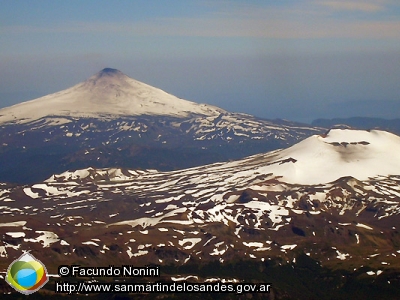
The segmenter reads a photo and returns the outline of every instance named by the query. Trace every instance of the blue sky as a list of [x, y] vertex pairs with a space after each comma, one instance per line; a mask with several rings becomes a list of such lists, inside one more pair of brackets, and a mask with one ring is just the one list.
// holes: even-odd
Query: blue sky
[[179, 97], [197, 102], [214, 104], [231, 111], [244, 112], [267, 118], [282, 118], [307, 122], [320, 117], [373, 116], [391, 118], [400, 117], [400, 3], [396, 0], [370, 0], [238, 1], [148, 1], [10, 1], [0, 0], [0, 108], [67, 88], [89, 77], [104, 67], [117, 68], [131, 77], [163, 89]]

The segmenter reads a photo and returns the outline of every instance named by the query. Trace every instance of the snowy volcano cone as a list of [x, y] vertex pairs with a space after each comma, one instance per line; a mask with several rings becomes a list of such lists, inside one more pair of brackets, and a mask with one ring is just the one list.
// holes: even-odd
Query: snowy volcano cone
[[0, 123], [15, 122], [23, 123], [41, 118], [47, 116], [60, 116], [101, 118], [105, 116], [159, 115], [163, 115], [179, 117], [186, 117], [192, 114], [209, 116], [218, 115], [225, 110], [216, 107], [204, 104], [199, 104], [178, 98], [159, 89], [133, 79], [127, 76], [119, 70], [109, 68], [105, 68], [85, 81], [65, 90], [36, 99], [6, 108], [0, 110]]

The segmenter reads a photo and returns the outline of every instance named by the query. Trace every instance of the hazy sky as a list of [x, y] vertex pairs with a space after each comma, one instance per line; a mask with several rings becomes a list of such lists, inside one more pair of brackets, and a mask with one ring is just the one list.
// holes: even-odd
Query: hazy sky
[[315, 0], [293, 1], [289, 0], [269, 1], [260, 0], [202, 1], [190, 0], [176, 1], [98, 1], [12, 1], [0, 0], [0, 108], [64, 89], [84, 80], [105, 67], [117, 68], [129, 76], [157, 87], [184, 99], [216, 105], [228, 110], [248, 113], [267, 118], [282, 118], [307, 122], [320, 117], [373, 116], [391, 118], [400, 117], [400, 2], [396, 0]]

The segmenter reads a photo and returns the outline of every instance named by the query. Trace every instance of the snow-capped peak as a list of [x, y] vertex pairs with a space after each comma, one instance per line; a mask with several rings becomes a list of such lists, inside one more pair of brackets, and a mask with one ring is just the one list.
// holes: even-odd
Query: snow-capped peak
[[199, 104], [178, 98], [159, 89], [133, 79], [118, 70], [109, 68], [105, 68], [85, 81], [65, 90], [36, 99], [5, 108], [0, 110], [0, 124], [12, 121], [26, 122], [38, 119], [47, 116], [57, 116], [90, 117], [98, 118], [106, 115], [117, 116], [142, 115], [166, 115], [180, 117], [185, 117], [191, 114], [208, 115], [217, 115], [225, 111], [216, 107], [204, 104]]
[[277, 176], [282, 176], [284, 181], [299, 184], [313, 184], [326, 183], [348, 175], [364, 181], [370, 177], [381, 175], [397, 175], [400, 170], [400, 137], [388, 132], [376, 130], [369, 131], [341, 129], [334, 129], [323, 135], [314, 135], [289, 148], [278, 152], [279, 154], [273, 159], [281, 163], [271, 165], [269, 169]]

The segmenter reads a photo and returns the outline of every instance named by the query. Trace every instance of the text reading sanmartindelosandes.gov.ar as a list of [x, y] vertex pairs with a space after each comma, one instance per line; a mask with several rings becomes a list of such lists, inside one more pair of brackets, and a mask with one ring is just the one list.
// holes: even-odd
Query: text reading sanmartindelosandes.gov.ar
[[[249, 293], [270, 293], [271, 284], [263, 283], [241, 283], [215, 282], [195, 283], [183, 281], [184, 282], [168, 282], [160, 281], [145, 283], [111, 282], [99, 282], [95, 280], [86, 281], [66, 280], [61, 280], [55, 282], [55, 292], [72, 294], [75, 293], [172, 293], [234, 293], [238, 294]], [[160, 277], [160, 270], [159, 266], [136, 267], [130, 265], [101, 267], [83, 267], [74, 265], [72, 266], [63, 265], [58, 268], [58, 272], [61, 277], [82, 277], [88, 278], [103, 277], [132, 277]]]

